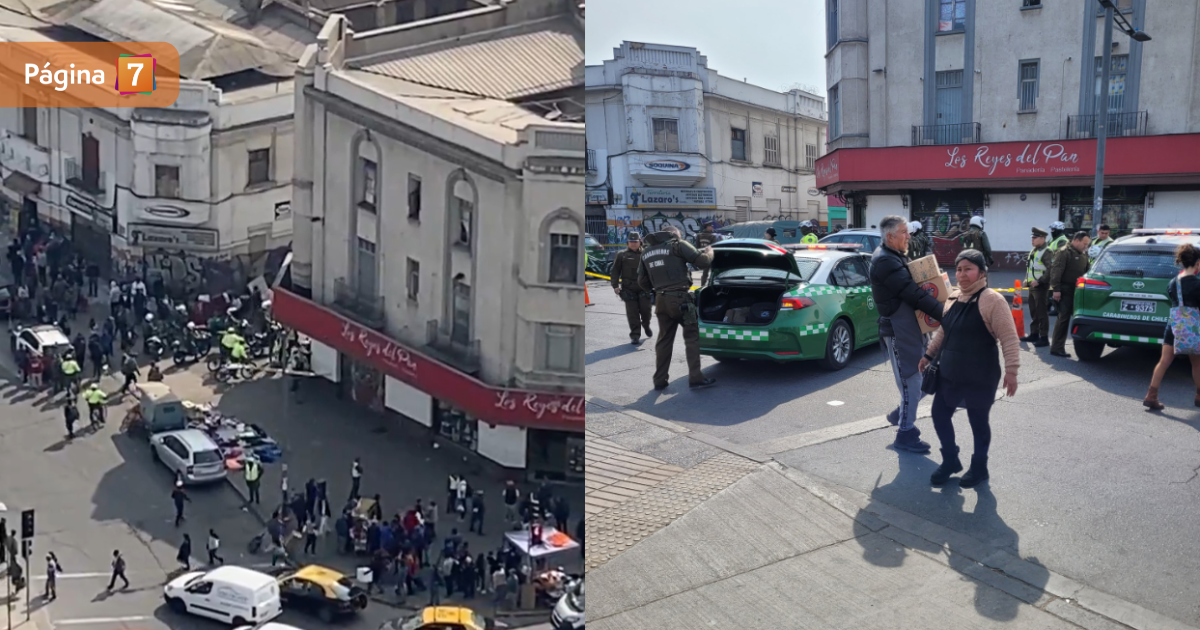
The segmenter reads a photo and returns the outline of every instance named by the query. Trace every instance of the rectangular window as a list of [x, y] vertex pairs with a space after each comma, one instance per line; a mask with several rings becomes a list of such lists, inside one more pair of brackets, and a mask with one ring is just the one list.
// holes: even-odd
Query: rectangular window
[[965, 30], [965, 18], [966, 0], [939, 0], [939, 13], [938, 32], [949, 32]]
[[369, 298], [378, 296], [377, 263], [377, 251], [376, 244], [360, 237], [357, 240], [356, 289], [360, 297]]
[[562, 325], [544, 324], [545, 354], [542, 358], [543, 368], [548, 371], [564, 373], [577, 373], [581, 372], [582, 355], [580, 327]]
[[88, 133], [82, 135], [81, 142], [81, 171], [82, 183], [90, 190], [99, 190], [100, 171], [99, 142], [92, 134]]
[[677, 119], [660, 118], [653, 118], [654, 150], [662, 152], [679, 152], [678, 131], [678, 123]]
[[470, 201], [464, 200], [458, 197], [454, 197], [456, 205], [455, 213], [458, 221], [459, 230], [457, 236], [456, 244], [470, 247], [471, 244], [473, 213], [473, 205]]
[[771, 135], [764, 135], [764, 164], [780, 166], [779, 145], [779, 140], [777, 136]]
[[838, 6], [839, 0], [827, 0], [828, 9], [827, 30], [827, 48], [832, 48], [838, 42]]
[[737, 160], [746, 161], [745, 130], [735, 128], [731, 130], [731, 159]]
[[470, 343], [471, 288], [460, 278], [455, 280], [453, 291], [453, 324], [451, 334], [453, 342], [464, 345]]
[[420, 177], [409, 174], [408, 185], [408, 217], [410, 220], [419, 221], [421, 209], [421, 193], [422, 187]]
[[407, 273], [406, 290], [408, 299], [415, 301], [418, 300], [420, 284], [420, 267], [419, 262], [411, 258], [407, 258]]
[[550, 250], [549, 273], [548, 281], [552, 283], [573, 284], [578, 284], [580, 271], [579, 250], [579, 235], [561, 234], [550, 234]]
[[1019, 112], [1036, 112], [1039, 82], [1039, 60], [1019, 61]]
[[[1124, 97], [1126, 89], [1126, 79], [1129, 55], [1112, 55], [1111, 59], [1109, 84], [1107, 100], [1109, 114], [1120, 113], [1124, 112]], [[1094, 113], [1098, 115], [1103, 113], [1101, 91], [1103, 63], [1103, 57], [1096, 57], [1095, 66]]]
[[248, 185], [252, 186], [258, 184], [266, 183], [271, 181], [270, 164], [270, 149], [249, 150], [248, 159]]
[[830, 139], [835, 139], [841, 136], [840, 114], [839, 87], [835, 86], [829, 89], [829, 128], [828, 133]]
[[1041, 0], [1023, 0], [1023, 7], [1031, 8], [1032, 7], [1041, 7], [1042, 5]]
[[377, 203], [376, 193], [377, 191], [377, 166], [375, 162], [364, 158], [360, 158], [360, 166], [361, 180], [359, 183], [359, 206], [371, 212], [375, 212]]
[[38, 112], [37, 101], [34, 97], [25, 96], [21, 98], [23, 102], [22, 115], [22, 137], [37, 145], [38, 143]]
[[817, 158], [817, 145], [811, 144], [806, 144], [805, 151], [806, 168], [811, 169], [815, 169], [815, 162]]
[[176, 166], [155, 165], [155, 196], [161, 198], [180, 198], [180, 168]]

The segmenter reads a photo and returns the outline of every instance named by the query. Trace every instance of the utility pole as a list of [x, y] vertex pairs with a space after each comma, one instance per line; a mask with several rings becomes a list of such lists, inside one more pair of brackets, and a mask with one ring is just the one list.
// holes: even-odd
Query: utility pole
[[1100, 93], [1096, 107], [1097, 146], [1094, 188], [1093, 224], [1098, 226], [1103, 222], [1101, 214], [1103, 207], [1104, 173], [1106, 151], [1107, 129], [1109, 114], [1109, 87], [1111, 67], [1111, 56], [1113, 33], [1114, 11], [1113, 2], [1102, 2], [1105, 8], [1103, 47]]

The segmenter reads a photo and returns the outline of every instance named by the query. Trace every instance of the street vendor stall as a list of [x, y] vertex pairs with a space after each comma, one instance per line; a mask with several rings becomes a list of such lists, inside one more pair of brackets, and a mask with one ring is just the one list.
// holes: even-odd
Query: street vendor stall
[[269, 436], [263, 428], [256, 424], [243, 422], [232, 416], [225, 415], [212, 405], [184, 401], [183, 405], [187, 417], [188, 427], [205, 432], [219, 447], [229, 470], [240, 470], [244, 457], [251, 455], [264, 464], [274, 463], [282, 458], [283, 452], [277, 442]]
[[533, 571], [530, 581], [525, 586], [520, 599], [527, 608], [550, 606], [561, 596], [569, 580], [566, 573], [557, 568], [547, 569], [546, 565], [549, 558], [560, 553], [581, 548], [579, 544], [567, 535], [550, 526], [545, 526], [540, 533], [541, 542], [535, 541], [535, 533], [529, 528], [505, 533], [506, 542], [531, 560]]

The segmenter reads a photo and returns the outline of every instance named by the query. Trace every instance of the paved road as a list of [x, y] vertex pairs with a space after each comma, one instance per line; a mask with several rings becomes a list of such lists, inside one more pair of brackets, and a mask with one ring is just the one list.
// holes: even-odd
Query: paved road
[[[939, 459], [897, 454], [887, 448], [892, 436], [881, 417], [897, 404], [890, 370], [877, 348], [859, 350], [848, 369], [830, 374], [813, 365], [720, 364], [705, 358], [705, 373], [718, 379], [718, 387], [697, 392], [687, 390], [682, 341], [677, 341], [670, 388], [660, 394], [650, 389], [653, 345], [629, 346], [621, 304], [598, 283], [590, 293], [597, 306], [587, 309], [587, 374], [591, 401], [666, 419], [693, 432], [716, 437], [749, 452], [774, 456], [777, 461], [865, 494], [875, 501], [902, 509], [1025, 558], [1035, 558], [1054, 571], [1189, 624], [1200, 626], [1200, 561], [1185, 551], [1194, 547], [1194, 523], [1200, 520], [1196, 471], [1200, 465], [1200, 412], [1191, 406], [1193, 385], [1185, 365], [1176, 365], [1164, 383], [1162, 398], [1170, 407], [1162, 414], [1146, 414], [1139, 405], [1157, 355], [1137, 349], [1110, 350], [1103, 360], [1090, 364], [1048, 356], [1047, 349], [1023, 348], [1019, 395], [994, 406], [990, 499], [981, 502], [977, 493], [932, 491], [926, 482]], [[589, 432], [672, 464], [683, 465], [691, 457], [678, 434], [655, 426], [589, 416]], [[958, 419], [959, 443], [970, 453], [969, 429]], [[917, 423], [937, 445], [928, 417]]]

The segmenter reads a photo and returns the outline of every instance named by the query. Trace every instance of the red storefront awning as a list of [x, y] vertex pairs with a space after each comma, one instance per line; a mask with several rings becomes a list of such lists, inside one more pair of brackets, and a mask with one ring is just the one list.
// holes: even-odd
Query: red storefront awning
[[273, 297], [274, 316], [277, 321], [380, 371], [472, 415], [482, 421], [494, 424], [580, 432], [584, 430], [585, 406], [583, 397], [551, 393], [494, 387], [415, 351], [374, 330], [363, 326], [311, 301], [283, 289], [275, 289]]
[[[819, 159], [815, 166], [817, 187], [831, 193], [856, 190], [893, 190], [915, 188], [1023, 188], [1092, 185], [1095, 172], [1096, 140], [1077, 140], [1018, 142], [908, 147], [854, 148], [839, 149]], [[1105, 185], [1200, 184], [1200, 133], [1150, 136], [1109, 138], [1106, 149]]]

